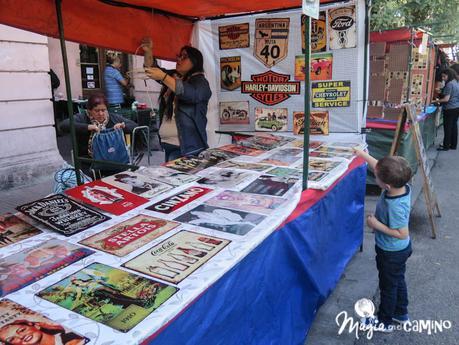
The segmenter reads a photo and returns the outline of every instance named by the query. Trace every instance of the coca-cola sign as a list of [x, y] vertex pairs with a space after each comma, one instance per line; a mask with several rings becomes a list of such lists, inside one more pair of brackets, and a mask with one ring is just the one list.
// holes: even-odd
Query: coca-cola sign
[[332, 20], [331, 24], [330, 24], [332, 29], [335, 30], [342, 31], [350, 29], [354, 24], [354, 20], [352, 17], [344, 16], [340, 16]]

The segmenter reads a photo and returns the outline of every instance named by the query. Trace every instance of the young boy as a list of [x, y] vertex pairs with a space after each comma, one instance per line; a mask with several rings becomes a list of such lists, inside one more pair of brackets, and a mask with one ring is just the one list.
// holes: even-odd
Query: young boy
[[[367, 225], [375, 230], [375, 238], [376, 262], [379, 275], [380, 301], [377, 324], [378, 330], [389, 332], [394, 330], [393, 321], [402, 324], [409, 322], [408, 309], [408, 297], [405, 279], [406, 262], [412, 252], [408, 226], [411, 206], [411, 189], [408, 184], [412, 173], [407, 161], [402, 157], [390, 156], [377, 160], [364, 151], [355, 150], [357, 156], [364, 158], [374, 172], [378, 186], [383, 189], [382, 193], [376, 207], [375, 215], [368, 216]], [[372, 325], [375, 320], [371, 320]]]

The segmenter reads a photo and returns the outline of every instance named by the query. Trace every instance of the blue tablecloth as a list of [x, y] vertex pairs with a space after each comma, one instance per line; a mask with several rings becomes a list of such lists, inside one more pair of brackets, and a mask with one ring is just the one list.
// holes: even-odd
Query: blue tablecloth
[[[279, 344], [283, 345], [296, 344], [303, 344], [318, 309], [324, 302], [336, 285], [347, 264], [362, 243], [363, 235], [366, 165], [360, 164], [327, 191], [307, 209], [297, 213], [295, 217], [271, 235], [207, 290], [164, 328], [149, 338], [144, 344], [213, 344], [236, 345], [249, 344]], [[302, 201], [307, 203], [307, 191], [303, 193]]]

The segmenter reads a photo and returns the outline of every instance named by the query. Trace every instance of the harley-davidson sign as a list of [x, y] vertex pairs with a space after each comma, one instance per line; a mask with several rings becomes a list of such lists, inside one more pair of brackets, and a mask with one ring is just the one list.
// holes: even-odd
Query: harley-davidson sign
[[263, 104], [271, 106], [282, 102], [288, 99], [293, 94], [300, 94], [300, 82], [296, 81], [289, 81], [291, 75], [285, 74], [280, 74], [272, 71], [268, 71], [261, 74], [251, 75], [252, 81], [242, 81], [241, 93], [249, 93], [251, 97]]

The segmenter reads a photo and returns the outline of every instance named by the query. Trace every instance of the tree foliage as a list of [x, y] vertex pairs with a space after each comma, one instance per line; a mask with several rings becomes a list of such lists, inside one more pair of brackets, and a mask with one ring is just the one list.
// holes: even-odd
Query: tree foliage
[[411, 26], [423, 28], [432, 33], [434, 37], [451, 35], [451, 37], [443, 39], [446, 41], [459, 41], [459, 1], [455, 0], [372, 0], [371, 15], [371, 29], [374, 31], [392, 29], [405, 26]]

